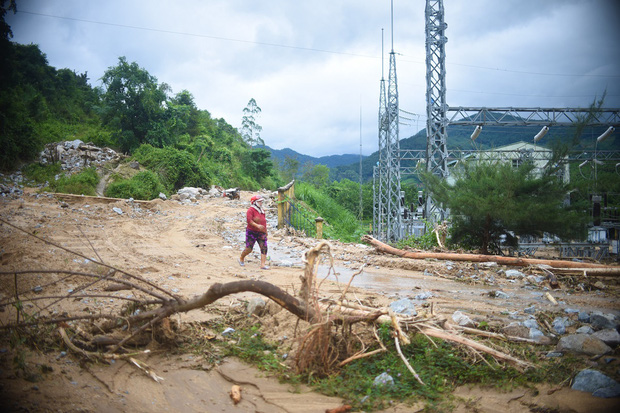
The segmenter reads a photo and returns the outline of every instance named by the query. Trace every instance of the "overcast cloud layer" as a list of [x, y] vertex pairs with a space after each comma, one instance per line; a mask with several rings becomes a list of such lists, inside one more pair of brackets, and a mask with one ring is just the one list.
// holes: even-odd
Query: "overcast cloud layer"
[[[380, 80], [382, 75], [381, 38], [384, 27], [384, 67], [386, 81], [390, 46], [390, 0], [271, 0], [267, 1], [233, 0], [17, 0], [18, 14], [6, 14], [16, 42], [38, 44], [52, 66], [88, 73], [92, 86], [99, 86], [102, 74], [122, 56], [144, 68], [160, 82], [168, 83], [175, 94], [185, 89], [193, 94], [197, 106], [239, 128], [244, 107], [252, 97], [263, 110], [258, 122], [263, 128], [262, 137], [273, 149], [289, 148], [313, 156], [360, 152], [360, 135], [365, 156], [377, 150], [377, 118]], [[620, 2], [616, 0], [445, 0], [447, 85], [447, 101], [450, 106], [523, 107], [586, 107], [607, 91], [605, 107], [620, 107]], [[419, 114], [400, 129], [401, 140], [425, 128], [425, 0], [394, 0], [394, 43], [401, 110]]]

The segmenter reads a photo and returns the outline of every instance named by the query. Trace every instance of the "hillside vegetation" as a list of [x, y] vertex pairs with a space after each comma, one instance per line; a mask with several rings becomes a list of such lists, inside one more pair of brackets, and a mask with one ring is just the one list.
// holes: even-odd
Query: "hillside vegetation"
[[103, 88], [92, 88], [86, 73], [80, 75], [69, 69], [56, 69], [48, 65], [46, 57], [36, 45], [24, 45], [6, 42], [7, 56], [2, 62], [2, 76], [0, 80], [0, 169], [6, 172], [33, 161], [46, 143], [78, 139], [100, 146], [108, 146], [129, 155], [154, 172], [162, 187], [169, 193], [185, 185], [207, 185], [237, 186], [245, 189], [274, 188], [282, 183], [270, 159], [269, 152], [263, 149], [253, 149], [244, 142], [237, 130], [223, 119], [213, 119], [208, 111], [198, 109], [190, 92], [186, 90], [173, 94], [168, 85], [161, 83], [136, 63], [130, 63], [123, 57], [103, 75]]

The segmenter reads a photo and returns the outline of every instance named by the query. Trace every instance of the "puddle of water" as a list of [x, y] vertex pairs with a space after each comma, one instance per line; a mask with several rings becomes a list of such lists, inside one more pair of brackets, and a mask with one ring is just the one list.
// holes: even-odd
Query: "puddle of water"
[[[420, 286], [420, 280], [418, 279], [396, 274], [389, 274], [365, 268], [360, 274], [356, 275], [351, 284], [352, 286], [378, 292], [390, 294], [408, 294], [413, 292], [413, 290]], [[359, 271], [359, 269], [354, 269], [338, 266], [334, 266], [335, 274], [333, 270], [326, 278], [331, 281], [337, 281], [344, 284], [348, 283], [352, 275]], [[319, 278], [325, 278], [328, 272], [328, 266], [320, 264], [318, 272]]]

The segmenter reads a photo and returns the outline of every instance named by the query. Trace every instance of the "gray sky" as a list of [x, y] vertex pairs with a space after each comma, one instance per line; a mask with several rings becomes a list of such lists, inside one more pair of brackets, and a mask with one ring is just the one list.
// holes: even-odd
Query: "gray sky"
[[[16, 42], [38, 44], [52, 66], [88, 73], [92, 86], [98, 86], [105, 70], [117, 64], [120, 56], [137, 63], [160, 81], [170, 85], [174, 94], [186, 89], [193, 94], [197, 106], [239, 128], [244, 108], [252, 97], [263, 110], [258, 122], [263, 128], [262, 137], [274, 149], [288, 148], [314, 156], [360, 152], [360, 135], [365, 156], [377, 150], [377, 119], [381, 73], [381, 28], [385, 29], [384, 73], [387, 81], [390, 48], [390, 0], [174, 0], [17, 0], [18, 15], [6, 14]], [[607, 90], [606, 107], [620, 108], [620, 0], [445, 0], [447, 88], [447, 99], [449, 106], [524, 107], [586, 107]], [[420, 115], [399, 129], [401, 140], [425, 128], [425, 0], [394, 0], [394, 39], [400, 108]]]

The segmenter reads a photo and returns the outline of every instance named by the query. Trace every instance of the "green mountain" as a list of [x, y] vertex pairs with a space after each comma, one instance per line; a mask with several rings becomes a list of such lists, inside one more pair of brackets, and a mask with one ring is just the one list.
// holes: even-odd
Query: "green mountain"
[[[459, 149], [466, 150], [480, 150], [497, 148], [521, 141], [532, 142], [533, 138], [540, 130], [540, 126], [485, 126], [474, 143], [470, 138], [474, 128], [470, 126], [454, 125], [449, 125], [447, 144], [449, 150]], [[606, 127], [586, 127], [576, 140], [576, 128], [572, 126], [553, 126], [545, 136], [538, 142], [541, 146], [550, 147], [555, 143], [559, 142], [573, 145], [573, 150], [592, 150], [595, 146], [596, 138], [605, 131]], [[334, 180], [349, 179], [355, 181], [359, 181], [359, 161], [348, 165], [338, 166], [332, 169], [330, 178]], [[415, 135], [400, 140], [400, 149], [426, 150], [426, 130], [421, 130]], [[362, 178], [364, 182], [371, 180], [373, 175], [373, 167], [378, 164], [379, 156], [378, 151], [364, 158], [362, 162]], [[603, 143], [598, 145], [598, 150], [620, 150], [620, 140], [615, 133]], [[401, 166], [415, 166], [407, 161], [402, 161]]]
[[331, 169], [343, 165], [349, 165], [353, 163], [359, 163], [360, 155], [349, 154], [324, 156], [320, 157], [314, 157], [297, 152], [289, 148], [279, 149], [273, 149], [268, 146], [259, 146], [260, 148], [268, 150], [271, 154], [271, 158], [279, 165], [287, 158], [297, 159], [301, 166], [308, 164], [317, 165], [325, 165]]

